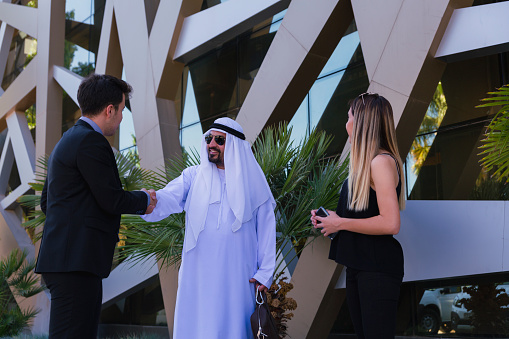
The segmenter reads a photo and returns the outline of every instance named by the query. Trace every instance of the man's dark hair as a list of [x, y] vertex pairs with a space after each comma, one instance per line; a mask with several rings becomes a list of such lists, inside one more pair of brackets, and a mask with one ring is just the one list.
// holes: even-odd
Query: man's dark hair
[[110, 75], [104, 75], [92, 74], [83, 80], [80, 85], [78, 90], [77, 97], [81, 111], [83, 116], [94, 116], [101, 112], [106, 107], [111, 104], [117, 109], [122, 101], [122, 94], [125, 95], [126, 100], [129, 98], [132, 91], [132, 87], [124, 81]]

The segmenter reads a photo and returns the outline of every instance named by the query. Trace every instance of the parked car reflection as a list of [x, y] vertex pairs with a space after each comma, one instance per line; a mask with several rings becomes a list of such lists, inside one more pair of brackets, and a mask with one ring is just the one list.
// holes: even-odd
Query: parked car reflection
[[425, 290], [419, 304], [418, 315], [418, 330], [422, 333], [437, 334], [439, 330], [448, 333], [451, 329], [451, 317], [452, 305], [455, 298], [461, 291], [461, 286], [450, 286], [447, 287]]

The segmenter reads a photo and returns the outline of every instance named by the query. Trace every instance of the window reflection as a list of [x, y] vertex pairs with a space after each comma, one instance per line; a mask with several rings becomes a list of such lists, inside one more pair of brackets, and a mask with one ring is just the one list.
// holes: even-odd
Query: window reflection
[[496, 178], [490, 178], [490, 174], [479, 165], [481, 141], [484, 137], [485, 128], [495, 114], [495, 109], [483, 108], [476, 108], [482, 98], [486, 97], [486, 93], [499, 86], [501, 70], [496, 55], [492, 55], [448, 64], [420, 127], [419, 131], [406, 158], [405, 168], [407, 176], [407, 189], [409, 199], [434, 200], [463, 200], [468, 199], [491, 200], [498, 196], [500, 200], [506, 197], [503, 185], [496, 183]]
[[26, 67], [35, 56], [37, 52], [37, 41], [25, 33], [17, 30], [13, 36], [11, 44], [11, 48], [8, 55], [1, 85], [2, 89], [5, 91]]
[[204, 0], [202, 6], [201, 10], [204, 10], [222, 3], [227, 1], [229, 0]]
[[102, 310], [100, 321], [101, 324], [120, 325], [120, 324], [162, 326], [167, 327], [167, 322], [165, 314], [161, 288], [158, 275], [144, 283], [148, 284], [143, 288], [118, 301]]
[[198, 152], [199, 155], [201, 148], [201, 140], [203, 136], [204, 130], [202, 130], [202, 124], [198, 123], [192, 125], [181, 130], [181, 144], [183, 149], [188, 153]]
[[224, 44], [222, 48], [211, 53], [189, 64], [189, 71], [194, 90], [195, 98], [200, 120], [205, 120], [213, 117], [219, 114], [233, 109], [239, 107], [237, 99], [237, 50], [235, 41]]
[[407, 175], [408, 191], [411, 191], [421, 168], [426, 160], [428, 153], [436, 135], [436, 132], [440, 126], [447, 110], [447, 104], [441, 82], [439, 82], [425, 116], [418, 131], [407, 157], [406, 164], [409, 168], [407, 171]]
[[94, 11], [93, 2], [95, 1], [91, 0], [66, 0], [65, 9], [66, 13], [73, 12], [74, 14], [74, 20], [78, 22], [86, 22], [89, 24], [94, 24], [93, 17], [92, 15]]
[[419, 304], [417, 326], [418, 334], [447, 334], [453, 337], [467, 334], [488, 335], [509, 335], [509, 282], [484, 282], [476, 285], [460, 285], [429, 289], [425, 289]]

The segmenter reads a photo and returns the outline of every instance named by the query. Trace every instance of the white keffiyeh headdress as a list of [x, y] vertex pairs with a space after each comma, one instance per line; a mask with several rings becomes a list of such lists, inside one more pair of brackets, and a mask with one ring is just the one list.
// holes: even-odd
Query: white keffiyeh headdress
[[[203, 136], [207, 135], [212, 130], [226, 133], [226, 139], [224, 153], [225, 178], [228, 202], [234, 214], [236, 219], [232, 226], [232, 231], [235, 232], [241, 228], [242, 224], [252, 219], [255, 210], [267, 201], [271, 201], [274, 208], [275, 202], [265, 177], [251, 150], [251, 145], [245, 139], [242, 127], [236, 122], [229, 118], [220, 118], [215, 120], [211, 127]], [[199, 234], [204, 228], [209, 205], [220, 201], [221, 189], [217, 166], [209, 161], [204, 136], [201, 145], [200, 164], [190, 190], [188, 199], [185, 206], [186, 216], [186, 232], [193, 232], [187, 236], [184, 251], [188, 251], [195, 247]]]

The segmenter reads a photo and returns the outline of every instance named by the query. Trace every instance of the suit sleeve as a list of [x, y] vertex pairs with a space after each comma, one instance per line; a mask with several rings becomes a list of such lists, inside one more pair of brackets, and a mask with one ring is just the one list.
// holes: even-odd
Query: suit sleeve
[[47, 202], [47, 179], [46, 179], [44, 184], [43, 189], [41, 193], [40, 206], [42, 211], [46, 216]]
[[103, 136], [98, 133], [90, 133], [81, 143], [78, 147], [77, 158], [77, 167], [91, 191], [93, 196], [100, 207], [107, 212], [111, 214], [122, 214], [126, 213], [135, 214], [143, 214], [147, 208], [148, 198], [145, 192], [141, 191], [135, 191], [129, 192], [122, 189], [118, 175], [118, 172], [110, 146]]

